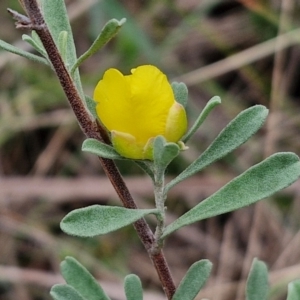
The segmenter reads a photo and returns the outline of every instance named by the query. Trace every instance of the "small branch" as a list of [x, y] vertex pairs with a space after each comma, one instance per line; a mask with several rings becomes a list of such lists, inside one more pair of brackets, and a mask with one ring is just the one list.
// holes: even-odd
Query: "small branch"
[[[83, 103], [69, 73], [66, 68], [64, 63], [56, 46], [45, 22], [36, 0], [22, 0], [30, 21], [24, 16], [11, 10], [9, 11], [17, 21], [17, 28], [29, 28], [36, 31], [40, 38], [47, 52], [49, 59], [51, 62], [62, 87], [80, 125], [83, 131], [87, 137], [97, 139], [103, 142], [107, 139], [103, 134], [104, 130], [98, 130], [99, 124], [92, 120]], [[150, 228], [143, 218], [133, 224], [156, 269], [163, 287], [168, 299], [171, 299], [175, 291], [175, 286], [167, 263], [163, 253], [161, 250], [154, 252], [153, 247], [156, 242], [153, 234]], [[112, 160], [105, 159], [98, 157], [105, 172], [110, 180], [121, 200], [125, 208], [137, 209], [137, 207], [125, 183], [116, 166]]]

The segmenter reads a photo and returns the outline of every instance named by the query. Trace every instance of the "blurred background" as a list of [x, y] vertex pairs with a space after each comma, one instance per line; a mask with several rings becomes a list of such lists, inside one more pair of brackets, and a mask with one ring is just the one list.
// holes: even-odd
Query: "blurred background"
[[[203, 152], [224, 126], [242, 110], [259, 103], [270, 108], [271, 113], [265, 126], [244, 145], [220, 161], [210, 166], [200, 174], [179, 184], [169, 193], [167, 217], [170, 222], [217, 190], [224, 184], [270, 154], [280, 151], [292, 151], [300, 155], [300, 2], [296, 0], [155, 0], [151, 1], [139, 0], [124, 1], [110, 0], [66, 0], [77, 47], [78, 54], [82, 54], [91, 44], [105, 23], [112, 18], [126, 18], [127, 22], [116, 37], [103, 49], [85, 63], [80, 69], [86, 95], [92, 95], [94, 87], [107, 68], [115, 67], [128, 74], [130, 69], [142, 64], [155, 64], [173, 81], [184, 81], [189, 89], [188, 117], [191, 125], [211, 97], [219, 95], [223, 103], [214, 110], [188, 145], [189, 149], [173, 162], [168, 169], [168, 178], [174, 177]], [[98, 278], [109, 295], [116, 300], [124, 300], [122, 281], [126, 274], [135, 273], [142, 278], [146, 300], [164, 299], [157, 276], [146, 253], [131, 226], [105, 236], [91, 239], [74, 238], [61, 232], [59, 223], [63, 216], [73, 209], [97, 203], [119, 205], [118, 197], [103, 172], [97, 158], [80, 150], [84, 137], [76, 122], [57, 80], [51, 70], [46, 67], [0, 50], [0, 300], [50, 300], [49, 289], [53, 284], [62, 282], [59, 272], [60, 261], [67, 255], [74, 256]], [[300, 277], [300, 180], [287, 189], [256, 205], [198, 223], [180, 230], [166, 240], [165, 253], [177, 285], [190, 265], [197, 260], [206, 258], [212, 261], [214, 266], [211, 278], [197, 299], [230, 300], [244, 300], [244, 284], [254, 256], [266, 262], [270, 271], [271, 299], [285, 299], [288, 282]], [[117, 163], [134, 197], [141, 208], [154, 207], [151, 181], [132, 162]], [[22, 11], [17, 0], [1, 0], [0, 5], [0, 39], [27, 50], [33, 51], [21, 38], [22, 32], [14, 29], [14, 22], [6, 11], [7, 7]]]

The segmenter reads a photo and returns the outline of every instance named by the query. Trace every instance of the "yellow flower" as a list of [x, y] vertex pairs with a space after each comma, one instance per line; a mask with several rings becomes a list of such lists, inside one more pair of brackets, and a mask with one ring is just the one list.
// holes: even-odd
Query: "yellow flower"
[[98, 116], [103, 124], [111, 133], [111, 139], [114, 147], [119, 154], [127, 158], [136, 159], [153, 159], [153, 150], [152, 145], [154, 138], [160, 135], [164, 137], [167, 142], [179, 142], [187, 128], [187, 120], [185, 110], [182, 105], [175, 101], [172, 88], [166, 77], [160, 70], [153, 66], [149, 65], [144, 65], [131, 70], [131, 75], [125, 76], [116, 69], [110, 69], [106, 71], [103, 77], [96, 86], [94, 93], [94, 99], [97, 104], [96, 109]]

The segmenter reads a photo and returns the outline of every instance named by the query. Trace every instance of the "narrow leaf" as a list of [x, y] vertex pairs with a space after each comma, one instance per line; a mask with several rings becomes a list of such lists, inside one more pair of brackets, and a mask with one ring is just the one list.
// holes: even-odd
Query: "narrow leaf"
[[174, 143], [167, 143], [164, 137], [160, 136], [159, 136], [154, 139], [153, 146], [153, 152], [154, 162], [157, 168], [162, 169], [160, 170], [165, 170], [166, 168], [173, 159], [179, 154], [180, 150], [178, 145]]
[[179, 228], [201, 220], [235, 210], [254, 203], [273, 194], [278, 191], [288, 186], [297, 180], [300, 176], [300, 164], [298, 156], [293, 153], [276, 153], [258, 164], [250, 168], [242, 174], [231, 181], [215, 193], [194, 207], [178, 219], [166, 227], [163, 238]]
[[22, 40], [23, 40], [30, 44], [35, 50], [39, 52], [42, 56], [47, 57], [47, 54], [43, 47], [40, 46], [31, 36], [24, 34], [22, 36]]
[[143, 291], [141, 282], [140, 278], [136, 275], [134, 274], [129, 274], [131, 275], [127, 275], [124, 280], [124, 285], [125, 293], [127, 300], [143, 300]]
[[18, 48], [10, 44], [5, 42], [2, 40], [0, 40], [0, 49], [13, 53], [26, 58], [35, 62], [42, 63], [46, 65], [49, 65], [47, 60], [44, 58], [28, 52]]
[[76, 291], [86, 299], [93, 300], [108, 300], [110, 299], [106, 294], [98, 283], [88, 270], [83, 266], [75, 259], [71, 257], [66, 257], [64, 261], [61, 264], [61, 271], [62, 275], [68, 284], [73, 287]]
[[58, 285], [54, 285], [51, 289], [50, 294], [54, 300], [85, 300], [72, 286], [64, 284], [56, 284]]
[[86, 95], [85, 94], [85, 99], [87, 107], [89, 111], [94, 118], [94, 119], [98, 119], [98, 116], [96, 110], [96, 102], [90, 97]]
[[182, 82], [178, 83], [179, 82], [173, 82], [171, 85], [174, 95], [176, 101], [182, 105], [184, 107], [186, 107], [188, 99], [188, 89], [186, 85]]
[[46, 51], [43, 45], [43, 44], [40, 39], [37, 33], [35, 32], [37, 31], [32, 30], [31, 32], [31, 36], [34, 41], [39, 47], [39, 48], [43, 49], [46, 54]]
[[287, 300], [300, 300], [300, 281], [299, 279], [289, 283], [288, 286], [288, 291]]
[[213, 108], [221, 103], [221, 101], [220, 97], [216, 96], [212, 98], [211, 98], [206, 105], [197, 119], [194, 124], [188, 132], [182, 139], [183, 142], [186, 143], [198, 129], [202, 124], [213, 109]]
[[149, 214], [156, 214], [158, 210], [154, 209], [129, 209], [121, 207], [104, 206], [98, 205], [94, 205], [88, 207], [74, 210], [65, 216], [61, 222], [60, 226], [62, 230], [68, 234], [83, 237], [90, 237], [98, 235], [102, 235], [119, 229], [133, 223], [138, 220]]
[[82, 151], [88, 152], [104, 158], [113, 159], [125, 159], [116, 152], [113, 147], [110, 146], [95, 139], [87, 139], [83, 142], [82, 147]]
[[[193, 175], [206, 167], [216, 160], [220, 159], [241, 145], [249, 139], [263, 124], [269, 111], [263, 106], [257, 105], [243, 111], [223, 129], [216, 139], [212, 143], [203, 153], [202, 155], [189, 166], [180, 174], [166, 186], [166, 191], [167, 191], [176, 184]], [[213, 98], [211, 101], [214, 103]]]
[[247, 280], [246, 293], [246, 299], [249, 300], [266, 300], [267, 298], [269, 286], [268, 288], [268, 272], [267, 267], [265, 263], [255, 258], [253, 261], [249, 275]]
[[172, 299], [173, 300], [194, 300], [197, 295], [207, 280], [210, 274], [212, 267], [212, 263], [207, 260], [202, 260], [195, 263], [190, 267], [185, 276], [180, 283]]
[[[59, 33], [57, 44], [58, 48], [59, 51], [63, 60], [63, 61], [67, 62], [67, 53], [68, 49], [67, 48], [68, 32], [64, 30]], [[68, 70], [70, 66], [67, 65]]]
[[[62, 31], [66, 31], [67, 35], [66, 50], [67, 48], [65, 62], [66, 66], [73, 66], [77, 60], [76, 50], [75, 46], [72, 32], [64, 0], [50, 0], [52, 1], [44, 0], [40, 0], [43, 12], [44, 17], [48, 27], [55, 42], [58, 45], [59, 36]], [[80, 79], [78, 70], [76, 70], [73, 77], [77, 88], [80, 95], [83, 100], [85, 99]]]
[[115, 19], [112, 19], [105, 24], [103, 29], [89, 49], [82, 55], [80, 56], [76, 62], [72, 67], [71, 72], [71, 74], [87, 59], [94, 54], [99, 50], [113, 38], [117, 33], [126, 20], [125, 18], [124, 18], [119, 21]]

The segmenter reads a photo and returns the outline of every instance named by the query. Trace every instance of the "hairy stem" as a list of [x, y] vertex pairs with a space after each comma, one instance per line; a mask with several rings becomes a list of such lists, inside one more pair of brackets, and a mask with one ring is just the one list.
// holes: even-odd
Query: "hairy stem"
[[157, 243], [157, 247], [160, 248], [162, 247], [161, 237], [163, 233], [163, 231], [165, 224], [165, 204], [164, 183], [164, 172], [155, 172], [154, 189], [156, 207], [159, 211], [160, 213], [157, 218], [157, 225], [155, 233], [155, 239]]
[[[99, 124], [92, 120], [83, 103], [69, 73], [66, 68], [61, 56], [56, 46], [45, 22], [36, 0], [21, 0], [30, 21], [29, 23], [27, 18], [11, 10], [8, 10], [17, 21], [17, 28], [29, 28], [36, 31], [40, 38], [45, 48], [58, 78], [67, 98], [84, 133], [87, 137], [97, 139], [103, 142], [106, 138], [103, 130], [99, 130]], [[175, 286], [167, 263], [162, 250], [155, 247], [156, 241], [154, 236], [145, 219], [141, 219], [133, 224], [156, 269], [160, 279], [163, 288], [169, 300], [171, 299], [175, 291]], [[98, 157], [104, 170], [111, 182], [125, 207], [132, 209], [136, 209], [137, 207], [124, 181], [115, 164], [112, 160], [102, 158]]]

